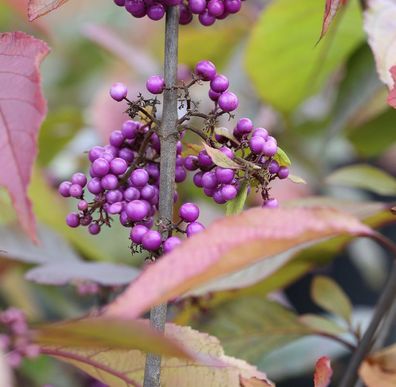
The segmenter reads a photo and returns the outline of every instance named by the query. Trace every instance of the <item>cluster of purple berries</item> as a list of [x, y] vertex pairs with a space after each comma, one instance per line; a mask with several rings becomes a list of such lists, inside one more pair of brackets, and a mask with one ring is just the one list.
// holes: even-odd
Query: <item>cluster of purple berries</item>
[[214, 24], [216, 20], [224, 19], [229, 15], [238, 13], [241, 8], [243, 0], [169, 0], [114, 0], [115, 4], [126, 9], [130, 14], [137, 18], [141, 18], [145, 16], [155, 21], [162, 19], [164, 16], [168, 7], [175, 6], [179, 6], [180, 11], [179, 22], [182, 25], [187, 25], [192, 21], [194, 15], [198, 15], [199, 22], [204, 26], [210, 26]]
[[38, 345], [32, 343], [31, 340], [30, 333], [24, 313], [20, 310], [16, 308], [10, 308], [0, 313], [0, 321], [2, 332], [0, 335], [0, 349], [6, 356], [6, 360], [10, 367], [15, 368], [19, 367], [24, 357], [31, 358], [36, 358], [40, 353], [40, 349]]

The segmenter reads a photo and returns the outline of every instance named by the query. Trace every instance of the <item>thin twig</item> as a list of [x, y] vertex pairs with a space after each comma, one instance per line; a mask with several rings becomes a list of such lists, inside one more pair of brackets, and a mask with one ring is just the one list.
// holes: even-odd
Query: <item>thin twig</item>
[[[178, 133], [176, 124], [178, 119], [177, 100], [177, 89], [173, 87], [176, 83], [178, 54], [179, 7], [168, 7], [166, 16], [164, 76], [167, 88], [164, 92], [163, 104], [162, 121], [159, 131], [159, 135], [161, 143], [160, 174], [160, 186], [159, 215], [161, 219], [172, 221], [173, 211], [173, 201], [175, 181], [176, 145], [178, 138]], [[144, 387], [160, 387], [161, 357], [153, 354], [148, 354], [146, 358], [144, 381]], [[152, 326], [159, 331], [164, 331], [165, 327], [167, 311], [167, 305], [163, 304], [152, 308], [150, 315], [150, 321]]]
[[[392, 269], [383, 291], [376, 306], [373, 317], [356, 350], [353, 354], [347, 368], [339, 387], [352, 387], [358, 379], [357, 373], [361, 363], [373, 347], [375, 335], [381, 322], [393, 303], [396, 292], [396, 264], [394, 261]], [[376, 233], [373, 238], [380, 243], [394, 254], [396, 259], [396, 245], [391, 241], [379, 233]]]

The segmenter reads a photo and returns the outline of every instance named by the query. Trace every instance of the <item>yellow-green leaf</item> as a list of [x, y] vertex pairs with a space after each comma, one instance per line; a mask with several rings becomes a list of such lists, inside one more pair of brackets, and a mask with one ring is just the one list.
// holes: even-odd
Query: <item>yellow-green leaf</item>
[[291, 162], [285, 151], [284, 151], [278, 146], [277, 152], [273, 157], [274, 160], [277, 161], [280, 166], [290, 166], [291, 164]]
[[217, 149], [211, 147], [206, 144], [204, 144], [206, 150], [208, 154], [211, 158], [214, 164], [223, 168], [237, 169], [241, 168], [239, 164], [236, 163], [225, 155], [224, 153]]
[[239, 191], [236, 197], [231, 201], [226, 204], [226, 212], [227, 216], [239, 214], [243, 210], [248, 194], [248, 185], [245, 181], [241, 186]]

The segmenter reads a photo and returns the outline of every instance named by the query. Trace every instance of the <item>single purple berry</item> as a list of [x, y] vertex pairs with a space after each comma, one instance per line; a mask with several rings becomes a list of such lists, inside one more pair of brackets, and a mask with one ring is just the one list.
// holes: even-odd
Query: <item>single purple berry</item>
[[101, 157], [95, 160], [92, 165], [92, 170], [96, 177], [102, 177], [106, 175], [109, 171], [110, 170], [110, 166], [109, 162], [105, 159]]
[[269, 173], [273, 174], [277, 174], [280, 168], [280, 167], [277, 161], [273, 160], [271, 160], [268, 165], [268, 169]]
[[142, 238], [142, 246], [146, 249], [150, 251], [154, 251], [159, 249], [161, 245], [162, 241], [161, 234], [157, 231], [153, 230], [149, 230]]
[[193, 222], [189, 224], [186, 229], [186, 233], [187, 237], [191, 237], [193, 235], [205, 230], [205, 228], [201, 223], [197, 222]]
[[106, 190], [113, 190], [117, 188], [118, 186], [119, 185], [117, 176], [116, 176], [112, 174], [108, 174], [101, 179], [101, 183], [102, 187]]
[[157, 3], [150, 6], [147, 11], [147, 16], [152, 20], [157, 21], [161, 19], [162, 19], [165, 14], [165, 9], [163, 5], [159, 3]]
[[238, 106], [239, 104], [237, 96], [233, 93], [228, 91], [223, 93], [222, 93], [218, 101], [219, 106], [223, 111], [228, 112], [234, 111]]
[[136, 200], [140, 198], [140, 193], [138, 189], [134, 187], [130, 187], [125, 190], [123, 195], [125, 200], [129, 202], [130, 201]]
[[150, 185], [147, 185], [143, 187], [140, 192], [142, 200], [143, 199], [149, 201], [156, 195], [156, 189], [154, 186]]
[[266, 140], [267, 140], [269, 135], [267, 130], [263, 128], [257, 128], [253, 130], [252, 136], [258, 136], [262, 137]]
[[102, 155], [104, 151], [103, 147], [97, 146], [96, 146], [89, 150], [88, 157], [90, 161], [91, 162], [95, 161], [97, 158], [102, 157]]
[[277, 145], [276, 141], [271, 139], [273, 137], [269, 137], [265, 142], [263, 146], [263, 154], [268, 157], [270, 157], [274, 156], [277, 152]]
[[200, 151], [198, 155], [198, 160], [199, 166], [204, 167], [209, 167], [213, 165], [213, 162], [211, 158], [206, 151], [207, 150], [202, 150], [204, 151]]
[[134, 170], [131, 175], [130, 178], [131, 183], [136, 187], [143, 187], [148, 183], [149, 179], [149, 175], [147, 171], [144, 169], [141, 168]]
[[63, 181], [59, 186], [58, 191], [61, 196], [66, 197], [70, 197], [70, 188], [72, 185], [72, 183], [68, 181]]
[[210, 26], [214, 24], [216, 20], [216, 18], [210, 14], [208, 10], [205, 10], [204, 12], [200, 14], [198, 18], [200, 23], [204, 26]]
[[216, 74], [216, 69], [215, 65], [211, 62], [207, 60], [203, 60], [203, 61], [198, 62], [196, 66], [195, 67], [195, 73], [201, 78], [205, 81], [210, 81], [215, 78]]
[[121, 129], [123, 136], [127, 139], [133, 139], [137, 136], [140, 125], [138, 122], [130, 120], [128, 120], [124, 122], [122, 126], [122, 131]]
[[207, 3], [207, 7], [209, 14], [215, 17], [221, 16], [224, 12], [224, 5], [223, 1], [217, 0], [211, 0]]
[[194, 184], [198, 187], [201, 188], [203, 187], [202, 183], [202, 179], [203, 173], [201, 172], [196, 172], [198, 173], [194, 174], [193, 179]]
[[252, 152], [256, 154], [259, 154], [264, 152], [264, 149], [265, 139], [259, 136], [254, 136], [250, 138], [249, 142], [249, 146]]
[[138, 18], [144, 17], [146, 14], [146, 6], [144, 1], [142, 0], [126, 0], [125, 3], [125, 9], [134, 16]]
[[134, 162], [133, 161], [135, 157], [135, 152], [130, 149], [126, 148], [122, 148], [119, 152], [119, 157], [123, 159], [128, 163]]
[[116, 5], [121, 7], [125, 6], [125, 0], [113, 0]]
[[218, 183], [216, 176], [217, 175], [213, 172], [207, 172], [203, 174], [202, 179], [202, 184], [204, 188], [213, 188], [217, 187]]
[[182, 243], [180, 239], [178, 237], [174, 236], [171, 237], [170, 237], [163, 243], [163, 247], [164, 253], [168, 253], [172, 251], [176, 247]]
[[122, 83], [116, 83], [114, 84], [113, 84], [110, 90], [110, 96], [115, 100], [119, 102], [123, 100], [127, 95], [128, 91], [126, 86]]
[[229, 148], [225, 146], [222, 146], [219, 150], [224, 154], [230, 159], [233, 159], [234, 157], [234, 152]]
[[221, 94], [222, 93], [218, 93], [211, 89], [210, 89], [208, 93], [209, 98], [213, 101], [216, 102], [217, 102]]
[[225, 8], [226, 12], [231, 13], [229, 14], [234, 14], [239, 12], [241, 8], [241, 0], [225, 0], [224, 3]]
[[225, 200], [221, 191], [221, 189], [217, 189], [213, 195], [213, 200], [218, 204], [222, 204], [226, 203], [226, 200]]
[[116, 214], [120, 214], [123, 209], [123, 204], [124, 203], [118, 202], [111, 204], [108, 209], [108, 213], [113, 215]]
[[80, 200], [78, 204], [78, 206], [77, 206], [80, 211], [86, 211], [88, 208], [88, 203], [84, 200]]
[[142, 241], [143, 236], [149, 231], [147, 227], [143, 225], [137, 225], [133, 227], [130, 232], [130, 239], [131, 239], [133, 243], [140, 244]]
[[124, 159], [120, 158], [114, 158], [110, 163], [110, 169], [113, 174], [117, 175], [121, 175], [125, 173], [128, 167], [127, 163]]
[[159, 170], [159, 166], [156, 164], [150, 163], [146, 165], [146, 170], [150, 177], [156, 180], [159, 178], [160, 171]]
[[70, 187], [70, 196], [74, 197], [75, 198], [80, 198], [83, 192], [83, 188], [78, 184], [72, 184]]
[[89, 181], [87, 187], [89, 192], [95, 195], [96, 195], [102, 192], [103, 190], [103, 188], [101, 184], [101, 180], [99, 178], [95, 177]]
[[186, 157], [184, 161], [184, 165], [187, 170], [192, 171], [196, 170], [198, 167], [198, 157], [193, 155], [190, 155]]
[[149, 92], [153, 94], [161, 94], [163, 91], [165, 87], [165, 82], [163, 77], [159, 75], [153, 75], [148, 79], [146, 83], [146, 87]]
[[229, 86], [229, 81], [227, 77], [221, 74], [218, 74], [210, 83], [210, 87], [213, 91], [217, 93], [221, 93], [225, 92], [228, 88]]
[[100, 233], [101, 229], [101, 227], [96, 223], [92, 223], [88, 226], [88, 230], [91, 235], [96, 235]]
[[253, 125], [252, 121], [248, 118], [242, 118], [238, 120], [236, 128], [238, 133], [242, 135], [250, 133], [253, 129]]
[[123, 193], [119, 190], [115, 189], [116, 190], [111, 190], [107, 192], [105, 196], [108, 203], [111, 204], [122, 201], [123, 197]]
[[188, 222], [188, 223], [193, 222], [198, 219], [200, 212], [199, 208], [196, 204], [192, 203], [185, 203], [180, 207], [179, 211], [179, 215], [183, 221]]
[[224, 199], [225, 200], [227, 201], [232, 200], [236, 197], [238, 192], [235, 186], [230, 184], [226, 184], [221, 188], [221, 192]]
[[126, 205], [126, 212], [130, 220], [135, 221], [140, 221], [144, 219], [148, 214], [150, 208], [147, 202], [142, 200], [133, 200]]
[[78, 214], [76, 213], [69, 213], [66, 218], [66, 222], [69, 227], [74, 228], [78, 227], [80, 224], [80, 219]]
[[275, 208], [279, 207], [279, 203], [278, 203], [277, 199], [273, 198], [265, 201], [262, 206], [264, 208]]
[[180, 3], [179, 6], [179, 13], [180, 11], [179, 18], [179, 24], [183, 25], [187, 25], [188, 24], [192, 21], [193, 17], [193, 15], [191, 11], [184, 3]]
[[204, 194], [209, 197], [213, 197], [213, 196], [215, 193], [216, 192], [216, 188], [212, 188], [204, 187], [203, 190]]
[[219, 184], [226, 184], [231, 183], [234, 177], [235, 172], [231, 169], [219, 167], [217, 167], [215, 171], [216, 178]]
[[186, 179], [187, 175], [185, 168], [181, 166], [177, 166], [175, 172], [175, 181], [176, 183], [180, 183], [184, 181]]
[[289, 169], [285, 166], [281, 166], [278, 171], [277, 174], [280, 180], [281, 179], [286, 179], [289, 175]]
[[71, 181], [73, 184], [77, 184], [83, 187], [87, 184], [87, 178], [84, 173], [78, 172], [72, 175]]
[[[125, 139], [123, 134], [122, 131], [118, 130], [114, 131], [113, 131], [110, 136], [109, 141], [111, 145], [117, 148], [121, 146], [123, 144], [124, 140]], [[108, 152], [113, 154], [113, 158], [114, 156], [113, 152]]]
[[92, 220], [93, 220], [92, 216], [88, 214], [89, 215], [86, 215], [81, 218], [80, 219], [80, 224], [83, 226], [89, 226], [87, 225], [91, 224]]
[[188, 0], [188, 5], [192, 13], [197, 14], [201, 14], [206, 8], [206, 0]]

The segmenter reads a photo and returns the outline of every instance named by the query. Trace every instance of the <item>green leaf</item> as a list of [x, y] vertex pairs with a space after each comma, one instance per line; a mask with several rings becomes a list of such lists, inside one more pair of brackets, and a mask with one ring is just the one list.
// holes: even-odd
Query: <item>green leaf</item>
[[366, 157], [374, 157], [379, 155], [386, 150], [396, 142], [396, 109], [388, 109], [383, 113], [369, 121], [357, 127], [352, 128], [348, 130], [347, 136], [359, 154]]
[[240, 143], [233, 135], [228, 128], [222, 127], [216, 127], [214, 131], [215, 131], [215, 134], [220, 135], [230, 140], [236, 144], [239, 145]]
[[248, 194], [248, 185], [245, 181], [241, 186], [239, 191], [237, 195], [233, 200], [228, 202], [226, 205], [226, 216], [239, 214], [243, 210], [245, 202], [246, 202]]
[[240, 299], [227, 302], [203, 315], [201, 321], [195, 322], [195, 327], [218, 337], [223, 345], [226, 352], [231, 355], [248, 361], [254, 363], [273, 350], [311, 333], [313, 331], [298, 320], [298, 316], [292, 311], [275, 302], [257, 297], [245, 297]]
[[223, 168], [237, 169], [241, 169], [240, 165], [236, 163], [226, 156], [224, 153], [217, 149], [211, 147], [204, 143], [205, 148], [208, 154], [211, 158], [214, 164]]
[[391, 196], [396, 195], [396, 179], [382, 170], [369, 165], [362, 164], [358, 164], [338, 169], [325, 179], [328, 184], [338, 185], [363, 189], [373, 192], [380, 195], [389, 195]]
[[75, 135], [83, 125], [84, 121], [80, 110], [72, 107], [64, 107], [57, 111], [49, 113], [40, 130], [39, 143], [39, 150], [40, 150], [38, 158], [40, 164], [45, 165], [49, 163], [65, 146]]
[[349, 2], [341, 19], [336, 29], [332, 29], [320, 43], [315, 46], [320, 28], [320, 21], [323, 16], [323, 2], [315, 0], [278, 0], [272, 2], [264, 11], [253, 29], [246, 53], [246, 63], [248, 72], [259, 96], [282, 112], [289, 113], [308, 97], [316, 93], [323, 87], [331, 73], [339, 67], [360, 43], [363, 39], [361, 12], [357, 1]]
[[278, 146], [277, 152], [273, 157], [274, 160], [277, 161], [280, 166], [290, 166], [291, 164], [291, 162], [285, 151], [284, 151]]
[[341, 317], [349, 323], [351, 322], [352, 312], [352, 305], [348, 297], [340, 287], [338, 284], [328, 277], [322, 276], [316, 276], [312, 282], [311, 291], [311, 296], [314, 302], [322, 308], [327, 311]]
[[299, 184], [307, 184], [305, 180], [302, 178], [298, 176], [294, 175], [292, 175], [292, 174], [288, 176], [288, 179], [294, 183]]
[[300, 315], [299, 320], [300, 322], [313, 330], [319, 333], [323, 333], [331, 335], [337, 335], [342, 334], [346, 332], [345, 328], [340, 326], [334, 321], [329, 319], [322, 316], [311, 314]]

